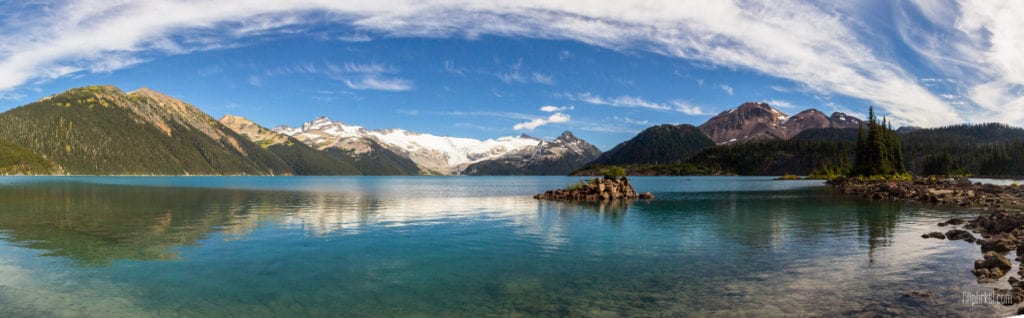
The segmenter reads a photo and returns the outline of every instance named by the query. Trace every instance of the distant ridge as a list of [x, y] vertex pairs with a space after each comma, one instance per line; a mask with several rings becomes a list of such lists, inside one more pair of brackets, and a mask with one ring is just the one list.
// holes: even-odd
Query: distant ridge
[[277, 126], [273, 131], [291, 136], [317, 149], [327, 151], [346, 152], [356, 160], [357, 165], [363, 162], [385, 164], [407, 170], [415, 170], [422, 174], [455, 175], [463, 174], [480, 175], [506, 175], [567, 174], [600, 154], [597, 148], [567, 132], [554, 140], [548, 141], [526, 135], [512, 136], [481, 140], [477, 139], [433, 135], [398, 129], [371, 130], [363, 127], [332, 120], [326, 117], [318, 117], [297, 127]]

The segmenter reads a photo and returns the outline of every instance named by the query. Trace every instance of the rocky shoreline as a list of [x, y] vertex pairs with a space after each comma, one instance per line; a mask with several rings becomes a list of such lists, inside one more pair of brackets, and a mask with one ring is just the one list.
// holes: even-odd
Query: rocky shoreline
[[[1012, 275], [1008, 278], [1009, 288], [995, 288], [992, 295], [994, 300], [1007, 306], [1024, 302], [1024, 269], [1020, 264], [1024, 259], [1024, 212], [1012, 212], [1001, 210], [987, 215], [979, 216], [969, 221], [958, 219], [953, 219], [937, 224], [941, 227], [951, 226], [955, 228], [943, 233], [939, 232], [933, 232], [922, 235], [926, 239], [930, 238], [967, 241], [978, 245], [983, 258], [975, 260], [972, 272], [980, 283], [993, 283], [1007, 275]], [[1012, 251], [1017, 253], [1015, 259], [1018, 263], [1018, 271], [1014, 274], [1010, 274], [1014, 266], [1013, 262], [1006, 255]], [[1020, 307], [1016, 313], [1024, 315], [1024, 307]], [[967, 230], [977, 233], [982, 237], [977, 238]], [[962, 224], [962, 229], [956, 227]]]
[[635, 191], [627, 178], [623, 176], [619, 178], [611, 178], [607, 177], [582, 180], [564, 189], [551, 190], [535, 195], [534, 199], [545, 200], [597, 201], [625, 199], [653, 199], [654, 195], [649, 192], [639, 193]]
[[[1024, 269], [1021, 265], [1024, 260], [1024, 188], [1014, 185], [1008, 186], [974, 183], [965, 178], [916, 178], [910, 180], [872, 180], [841, 178], [829, 180], [828, 184], [847, 194], [878, 200], [901, 201], [911, 201], [954, 206], [991, 209], [995, 211], [970, 220], [952, 219], [937, 224], [938, 227], [954, 227], [944, 232], [938, 231], [923, 234], [921, 238], [930, 239], [961, 240], [978, 245], [983, 258], [974, 261], [972, 273], [980, 283], [995, 283], [1008, 274], [1009, 288], [995, 288], [991, 299], [1008, 306], [1024, 302]], [[1017, 271], [1013, 275], [1014, 262], [1006, 256], [1012, 251], [1016, 253]], [[1020, 307], [1016, 314], [1024, 314], [1024, 307]], [[920, 293], [915, 292], [914, 297], [928, 297]]]
[[1024, 187], [1016, 186], [1001, 186], [989, 184], [973, 183], [968, 178], [930, 178], [916, 177], [911, 180], [877, 180], [846, 178], [838, 178], [827, 181], [828, 184], [847, 194], [879, 200], [902, 201], [912, 201], [964, 207], [1007, 208], [1024, 208]]

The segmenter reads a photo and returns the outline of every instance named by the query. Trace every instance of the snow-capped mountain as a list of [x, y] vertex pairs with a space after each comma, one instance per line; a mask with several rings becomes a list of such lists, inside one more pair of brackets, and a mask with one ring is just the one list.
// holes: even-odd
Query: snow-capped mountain
[[312, 121], [305, 123], [299, 128], [281, 126], [273, 129], [277, 132], [291, 136], [318, 149], [337, 148], [356, 154], [373, 151], [373, 145], [379, 145], [415, 163], [424, 174], [462, 174], [469, 165], [499, 158], [512, 154], [535, 149], [556, 142], [543, 140], [525, 135], [482, 140], [426, 134], [397, 129], [371, 130], [360, 126], [347, 124], [324, 117], [318, 117]]
[[[538, 145], [513, 151], [495, 158], [471, 164], [462, 173], [470, 175], [566, 175], [585, 165], [600, 156], [601, 152], [598, 148], [575, 136], [570, 131], [566, 131], [553, 141], [542, 141]], [[523, 134], [522, 138], [533, 138]]]
[[861, 120], [852, 116], [837, 112], [828, 117], [823, 113], [815, 109], [809, 109], [791, 116], [773, 108], [765, 103], [744, 103], [738, 107], [723, 112], [713, 117], [699, 127], [702, 132], [718, 144], [724, 144], [765, 138], [774, 139], [789, 139], [808, 129], [825, 128], [855, 128], [862, 124]]

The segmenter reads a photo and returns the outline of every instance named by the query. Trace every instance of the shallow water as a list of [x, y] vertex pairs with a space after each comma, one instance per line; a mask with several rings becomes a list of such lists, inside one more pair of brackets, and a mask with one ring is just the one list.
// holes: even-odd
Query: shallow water
[[[633, 316], [875, 316], [1005, 315], [1017, 309], [996, 304], [964, 304], [963, 293], [986, 293], [1007, 283], [977, 284], [969, 271], [981, 251], [971, 243], [919, 238], [922, 233], [941, 230], [936, 223], [954, 216], [970, 217], [981, 211], [937, 208], [927, 205], [870, 202], [836, 195], [818, 181], [774, 181], [769, 178], [729, 177], [637, 177], [631, 181], [638, 190], [655, 192], [656, 200], [602, 204], [582, 204], [535, 201], [532, 194], [572, 183], [577, 178], [547, 177], [0, 177], [0, 316]], [[931, 299], [910, 299], [901, 295], [916, 290], [936, 292]]]

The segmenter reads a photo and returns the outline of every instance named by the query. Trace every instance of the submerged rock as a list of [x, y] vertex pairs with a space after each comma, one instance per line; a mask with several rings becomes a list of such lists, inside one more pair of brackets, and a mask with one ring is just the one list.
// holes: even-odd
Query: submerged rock
[[946, 238], [944, 234], [940, 232], [930, 232], [932, 233], [923, 234], [922, 237], [926, 239], [929, 238], [945, 239]]
[[905, 297], [918, 298], [927, 298], [931, 297], [935, 294], [934, 293], [930, 291], [912, 291], [905, 294], [904, 295]]

